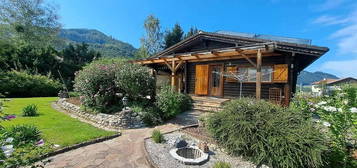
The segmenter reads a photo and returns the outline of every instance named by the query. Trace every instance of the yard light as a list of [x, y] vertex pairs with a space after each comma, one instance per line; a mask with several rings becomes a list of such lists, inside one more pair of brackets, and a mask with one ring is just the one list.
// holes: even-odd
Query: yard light
[[122, 99], [122, 104], [123, 102], [124, 109], [128, 108], [126, 107], [128, 103], [128, 99], [125, 95]]

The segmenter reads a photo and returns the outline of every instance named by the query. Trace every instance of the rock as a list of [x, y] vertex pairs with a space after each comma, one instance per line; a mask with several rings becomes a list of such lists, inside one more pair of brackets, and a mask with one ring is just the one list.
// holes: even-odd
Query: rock
[[105, 128], [113, 128], [117, 129], [128, 128], [137, 128], [145, 126], [145, 125], [139, 115], [128, 108], [122, 110], [122, 111], [114, 113], [115, 114], [102, 114], [104, 113], [95, 114], [86, 112], [79, 107], [73, 104], [66, 102], [66, 98], [62, 98], [57, 101], [57, 104], [64, 109], [69, 112], [73, 114], [77, 117], [93, 122], [99, 126]]
[[201, 144], [200, 142], [198, 146], [199, 148], [199, 149], [203, 151], [205, 153], [209, 153], [209, 148], [206, 142], [201, 142]]
[[179, 138], [176, 139], [174, 147], [175, 146], [177, 148], [182, 148], [187, 146], [188, 144], [185, 140], [179, 137]]

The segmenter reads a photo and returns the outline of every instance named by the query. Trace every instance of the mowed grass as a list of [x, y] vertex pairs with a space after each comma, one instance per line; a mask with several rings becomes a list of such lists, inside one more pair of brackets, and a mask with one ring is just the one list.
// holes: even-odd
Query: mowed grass
[[[100, 137], [107, 136], [115, 134], [115, 132], [107, 131], [100, 129], [90, 125], [91, 124], [84, 123], [52, 108], [50, 104], [59, 98], [53, 97], [43, 97], [39, 98], [14, 98], [9, 101], [4, 103], [4, 114], [15, 114], [17, 118], [10, 121], [2, 121], [0, 124], [6, 128], [16, 125], [25, 124], [35, 125], [42, 133], [43, 138], [48, 142], [61, 145], [61, 147], [67, 146], [93, 139]], [[36, 104], [38, 108], [39, 115], [34, 117], [22, 117], [22, 108], [30, 104]]]

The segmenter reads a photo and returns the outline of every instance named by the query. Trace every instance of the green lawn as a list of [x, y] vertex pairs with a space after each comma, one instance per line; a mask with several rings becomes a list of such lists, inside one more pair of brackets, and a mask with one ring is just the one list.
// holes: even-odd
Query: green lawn
[[[111, 135], [115, 134], [115, 132], [106, 131], [92, 126], [86, 123], [84, 123], [65, 114], [57, 111], [51, 108], [51, 103], [58, 99], [55, 97], [48, 97], [44, 98], [12, 98], [11, 101], [3, 103], [5, 107], [4, 112], [6, 114], [15, 114], [17, 118], [10, 121], [4, 121], [0, 123], [6, 128], [14, 125], [23, 124], [31, 124], [37, 126], [40, 130], [45, 140], [46, 141], [63, 146], [67, 146], [99, 137]], [[36, 104], [38, 108], [39, 115], [35, 117], [21, 117], [22, 108], [30, 104]]]

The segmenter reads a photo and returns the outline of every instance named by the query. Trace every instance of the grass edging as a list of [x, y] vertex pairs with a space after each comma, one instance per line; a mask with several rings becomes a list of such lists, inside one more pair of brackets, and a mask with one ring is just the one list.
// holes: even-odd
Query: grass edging
[[[147, 163], [148, 163], [151, 168], [160, 168], [152, 159], [149, 154], [146, 147], [146, 140], [147, 140], [151, 138], [151, 136], [149, 137], [144, 138], [143, 144], [145, 159]], [[186, 128], [195, 127], [199, 125], [197, 124], [193, 124], [191, 125], [185, 126], [174, 130], [163, 133], [162, 134], [164, 135], [178, 131], [181, 131]]]
[[71, 151], [72, 150], [79, 149], [77, 148], [83, 147], [94, 144], [109, 140], [113, 139], [122, 135], [121, 134], [120, 132], [116, 134], [115, 135], [107, 136], [99, 138], [95, 138], [97, 139], [87, 141], [73, 145], [60, 149], [54, 151], [41, 156], [40, 156], [38, 160], [42, 160], [56, 155]]

